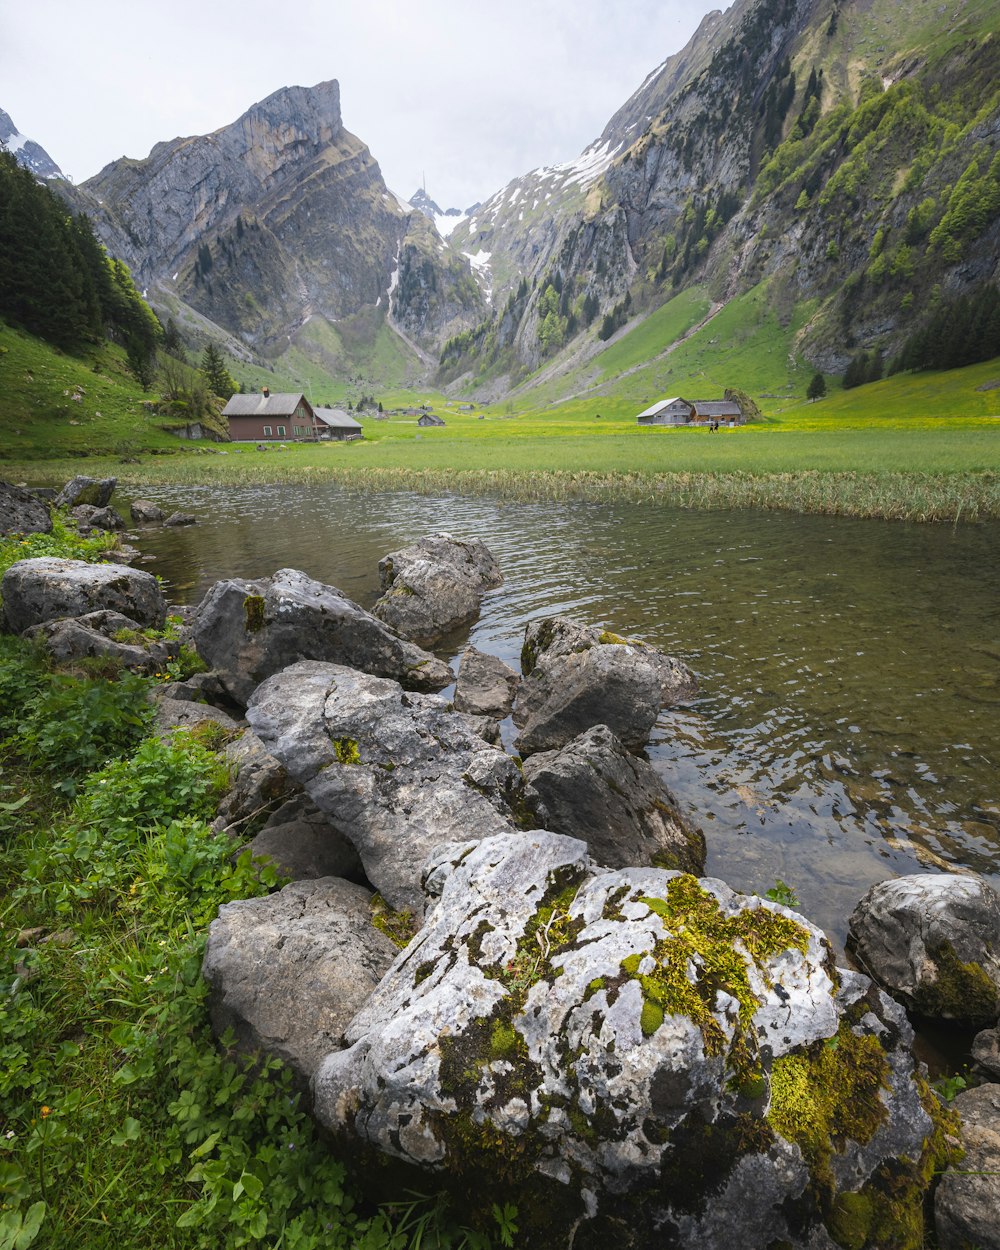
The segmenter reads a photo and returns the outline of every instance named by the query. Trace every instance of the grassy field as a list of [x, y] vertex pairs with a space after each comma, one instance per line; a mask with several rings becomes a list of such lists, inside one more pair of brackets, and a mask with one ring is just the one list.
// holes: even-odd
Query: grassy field
[[[382, 395], [386, 408], [425, 398], [445, 420], [445, 427], [421, 429], [413, 416], [363, 420], [365, 440], [349, 444], [294, 445], [261, 453], [249, 445], [187, 445], [159, 428], [143, 406], [144, 396], [112, 352], [88, 362], [65, 357], [11, 330], [0, 329], [0, 364], [7, 381], [1, 452], [3, 476], [15, 480], [58, 482], [81, 470], [80, 456], [90, 450], [87, 473], [114, 475], [127, 486], [158, 482], [245, 482], [342, 478], [359, 487], [496, 494], [510, 498], [628, 497], [696, 507], [767, 507], [848, 515], [947, 520], [1000, 517], [1000, 386], [1000, 360], [945, 373], [902, 375], [846, 392], [834, 387], [828, 397], [813, 404], [786, 394], [760, 398], [764, 420], [733, 430], [639, 428], [635, 420], [640, 400], [632, 396], [634, 380], [656, 365], [636, 369], [614, 393], [547, 403], [538, 396], [460, 411], [459, 401], [402, 389]], [[729, 315], [757, 350], [769, 335], [777, 352], [779, 327], [767, 307], [730, 308], [664, 359], [707, 350], [699, 341]], [[638, 327], [642, 348], [627, 335], [609, 348], [620, 368], [650, 349], [650, 334], [668, 334], [700, 317], [704, 304], [692, 296], [663, 314], [655, 328]], [[722, 390], [722, 379], [705, 379], [704, 394]]]

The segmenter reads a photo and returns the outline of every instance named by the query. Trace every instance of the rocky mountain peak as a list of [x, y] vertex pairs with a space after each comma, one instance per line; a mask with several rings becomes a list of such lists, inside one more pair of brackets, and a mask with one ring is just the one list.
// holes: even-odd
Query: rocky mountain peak
[[65, 175], [44, 149], [36, 142], [20, 133], [9, 115], [0, 108], [0, 144], [14, 155], [19, 164], [29, 169], [40, 178], [49, 179], [64, 179]]

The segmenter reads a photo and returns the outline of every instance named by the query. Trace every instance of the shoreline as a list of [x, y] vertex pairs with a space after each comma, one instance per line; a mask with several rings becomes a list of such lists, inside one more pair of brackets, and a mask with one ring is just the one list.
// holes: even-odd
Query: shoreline
[[128, 491], [159, 485], [264, 485], [338, 483], [345, 489], [376, 493], [406, 491], [427, 494], [451, 493], [528, 502], [626, 501], [708, 511], [761, 510], [891, 521], [971, 523], [1000, 520], [1000, 471], [961, 471], [954, 474], [804, 470], [779, 473], [618, 472], [554, 469], [539, 470], [418, 468], [290, 463], [278, 466], [270, 455], [263, 462], [247, 457], [219, 463], [220, 451], [201, 449], [183, 454], [180, 463], [172, 456], [154, 457], [138, 466], [104, 458], [0, 463], [0, 474], [12, 481], [49, 479], [63, 481], [82, 470], [93, 476], [115, 476]]

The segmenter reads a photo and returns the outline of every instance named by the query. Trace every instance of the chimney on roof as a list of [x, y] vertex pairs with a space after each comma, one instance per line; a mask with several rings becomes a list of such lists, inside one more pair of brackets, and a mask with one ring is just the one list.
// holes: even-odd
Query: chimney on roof
[[265, 385], [262, 389], [262, 393], [264, 398], [268, 398], [270, 394], [269, 388]]

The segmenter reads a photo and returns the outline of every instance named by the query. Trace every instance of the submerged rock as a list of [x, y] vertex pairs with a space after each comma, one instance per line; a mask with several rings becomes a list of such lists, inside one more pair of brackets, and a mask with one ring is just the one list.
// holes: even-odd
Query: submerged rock
[[856, 1246], [875, 1244], [867, 1229], [890, 1218], [919, 1222], [935, 1099], [925, 1107], [908, 1048], [912, 1036], [902, 1011], [860, 974], [837, 972], [821, 931], [778, 905], [736, 894], [721, 882], [655, 869], [600, 870], [592, 864], [583, 842], [537, 830], [442, 849], [425, 874], [441, 894], [420, 929], [344, 1032], [345, 1049], [333, 1048], [315, 1070], [315, 1115], [335, 1134], [421, 1168], [452, 1175], [464, 1188], [507, 1185], [522, 1211], [543, 1212], [548, 1246], [573, 1246], [746, 1248], [831, 1246], [841, 1201], [864, 1189], [868, 1224]]
[[706, 850], [704, 837], [684, 819], [674, 798], [651, 765], [628, 752], [606, 725], [599, 725], [581, 734], [560, 750], [535, 754], [524, 761], [525, 801], [534, 812], [541, 827], [585, 841], [594, 862], [611, 868], [652, 865], [700, 874], [704, 869]]
[[477, 734], [478, 724], [459, 714], [449, 712], [441, 699], [426, 695], [407, 695], [398, 683], [333, 664], [303, 661], [270, 678], [255, 691], [247, 706], [247, 719], [261, 741], [358, 851], [367, 877], [392, 907], [421, 914], [426, 901], [419, 887], [421, 867], [429, 854], [443, 844], [470, 836], [512, 831], [524, 780], [513, 760]]
[[212, 586], [197, 609], [193, 623], [193, 640], [200, 655], [218, 674], [232, 697], [244, 705], [255, 688], [266, 678], [305, 658], [329, 661], [392, 678], [415, 690], [439, 690], [451, 682], [453, 674], [446, 664], [398, 636], [336, 588], [317, 582], [298, 570], [282, 569], [269, 578], [255, 580], [227, 579]]
[[485, 591], [500, 586], [503, 579], [496, 559], [480, 539], [462, 540], [438, 532], [386, 556], [379, 563], [382, 596], [373, 607], [373, 613], [404, 637], [423, 646], [430, 646], [478, 615]]
[[1000, 896], [986, 880], [975, 876], [920, 874], [881, 882], [872, 887], [858, 904], [849, 920], [852, 950], [861, 966], [891, 993], [920, 1015], [980, 1026], [994, 1023], [1000, 1013]]
[[0, 587], [7, 626], [13, 633], [21, 633], [32, 626], [60, 618], [84, 616], [96, 610], [111, 610], [129, 618], [141, 628], [162, 629], [166, 616], [166, 602], [157, 581], [151, 574], [118, 564], [93, 564], [54, 557], [40, 557], [14, 563], [4, 575]]

